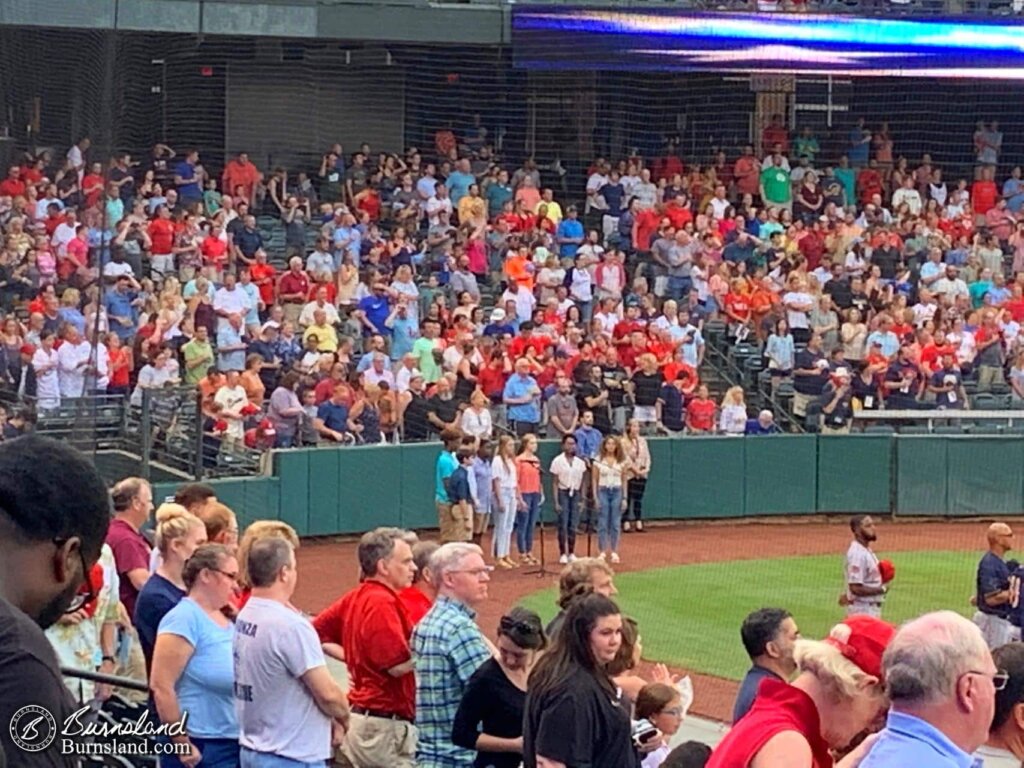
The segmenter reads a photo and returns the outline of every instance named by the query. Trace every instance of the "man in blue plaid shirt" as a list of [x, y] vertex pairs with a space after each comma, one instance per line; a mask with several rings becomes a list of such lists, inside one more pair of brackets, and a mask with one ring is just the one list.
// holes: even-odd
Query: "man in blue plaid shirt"
[[441, 546], [431, 558], [428, 566], [433, 582], [438, 586], [438, 597], [430, 611], [415, 627], [412, 637], [412, 648], [416, 661], [416, 725], [419, 731], [417, 753], [418, 768], [472, 768], [476, 753], [456, 746], [451, 741], [452, 725], [466, 685], [472, 674], [493, 654], [475, 621], [474, 607], [487, 598], [490, 567], [485, 564], [480, 547], [469, 543], [453, 542]]

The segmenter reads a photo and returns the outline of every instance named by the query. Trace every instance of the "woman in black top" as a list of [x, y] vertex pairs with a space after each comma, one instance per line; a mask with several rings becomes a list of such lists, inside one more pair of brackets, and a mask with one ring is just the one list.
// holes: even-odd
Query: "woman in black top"
[[452, 740], [457, 746], [479, 751], [474, 763], [475, 768], [518, 768], [522, 761], [523, 737], [523, 718], [528, 678], [538, 654], [547, 644], [539, 616], [526, 608], [516, 607], [500, 619], [497, 640], [498, 656], [487, 661], [470, 678], [453, 723]]
[[614, 659], [622, 641], [622, 618], [616, 603], [600, 594], [591, 594], [578, 599], [570, 605], [563, 624], [551, 648], [538, 663], [529, 681], [524, 722], [524, 765], [528, 768], [571, 768], [582, 764], [592, 768], [639, 768], [639, 757], [632, 746], [630, 717], [620, 695], [604, 668]]

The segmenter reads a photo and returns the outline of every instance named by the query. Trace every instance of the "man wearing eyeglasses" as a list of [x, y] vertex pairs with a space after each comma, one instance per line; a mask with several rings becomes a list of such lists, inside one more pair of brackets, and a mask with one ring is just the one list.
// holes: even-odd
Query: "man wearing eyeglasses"
[[[45, 739], [55, 735], [38, 716], [14, 718], [19, 709], [32, 705], [46, 709], [59, 725], [76, 707], [63, 682], [56, 657], [42, 630], [54, 624], [63, 614], [75, 611], [93, 599], [92, 590], [76, 596], [97, 561], [110, 518], [110, 497], [101, 478], [82, 455], [65, 444], [38, 436], [27, 436], [0, 445], [0, 675], [0, 755], [6, 754], [9, 765], [28, 768], [64, 766], [68, 763], [61, 754], [59, 737], [44, 747]], [[32, 750], [27, 751], [15, 743], [15, 737]]]
[[453, 542], [441, 546], [430, 559], [428, 567], [432, 580], [439, 590], [434, 606], [413, 630], [412, 647], [416, 664], [416, 724], [419, 731], [416, 757], [419, 768], [472, 768], [477, 753], [455, 746], [452, 740], [452, 726], [467, 683], [472, 675], [493, 654], [475, 621], [475, 610], [487, 597], [491, 568], [485, 564], [480, 547], [471, 543]]
[[1013, 532], [1009, 525], [1002, 523], [992, 523], [987, 532], [988, 550], [979, 562], [976, 577], [976, 593], [975, 600], [977, 611], [972, 620], [980, 628], [989, 648], [994, 649], [1018, 638], [1017, 631], [1010, 621], [1013, 599], [1013, 594], [1010, 588], [1010, 569], [1004, 559], [1007, 552], [1012, 549]]
[[883, 657], [883, 674], [891, 705], [886, 726], [859, 768], [904, 768], [911, 766], [950, 768], [978, 765], [972, 754], [987, 741], [995, 710], [996, 693], [1007, 685], [1007, 674], [997, 668], [978, 627], [964, 617], [950, 611], [942, 611], [924, 615], [904, 625], [890, 643]]

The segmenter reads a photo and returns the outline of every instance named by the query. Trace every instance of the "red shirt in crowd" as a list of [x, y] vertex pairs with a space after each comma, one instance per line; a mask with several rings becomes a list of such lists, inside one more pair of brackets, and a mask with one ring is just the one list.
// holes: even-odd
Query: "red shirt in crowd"
[[15, 179], [9, 177], [0, 182], [0, 196], [9, 196], [11, 197], [24, 196], [26, 187], [25, 181], [19, 178]]
[[1011, 298], [1004, 304], [1004, 308], [1010, 311], [1013, 320], [1019, 323], [1024, 321], [1024, 297], [1020, 298]]
[[638, 212], [635, 218], [636, 230], [636, 235], [634, 246], [637, 250], [646, 252], [650, 250], [652, 240], [658, 229], [661, 219], [660, 214], [654, 209], [645, 209]]
[[413, 722], [415, 712], [415, 675], [412, 671], [395, 678], [386, 671], [410, 660], [412, 652], [409, 643], [413, 626], [397, 593], [383, 582], [372, 579], [365, 581], [317, 616], [313, 623], [322, 642], [342, 645], [350, 682], [348, 697], [351, 705], [398, 716]]
[[149, 223], [148, 232], [152, 242], [151, 251], [154, 255], [166, 255], [172, 252], [173, 243], [175, 232], [174, 223], [169, 219], [158, 218]]
[[219, 238], [212, 236], [208, 236], [202, 241], [201, 250], [204, 260], [207, 264], [215, 266], [219, 268], [227, 259], [227, 243]]
[[[291, 294], [300, 294], [304, 297], [309, 295], [310, 283], [307, 275], [303, 272], [297, 273], [290, 271], [283, 274], [279, 283], [279, 294], [283, 296]], [[303, 298], [297, 299], [290, 299], [282, 300], [286, 303], [304, 303]]]
[[496, 368], [488, 364], [480, 369], [478, 376], [478, 385], [487, 397], [491, 397], [502, 394], [508, 375], [500, 364]]
[[274, 285], [277, 272], [276, 268], [272, 265], [268, 263], [262, 264], [258, 262], [250, 265], [250, 274], [253, 283], [257, 285], [261, 298], [265, 305], [269, 307], [274, 303]]
[[998, 196], [998, 191], [995, 182], [990, 180], [979, 180], [972, 183], [971, 196], [971, 203], [976, 214], [984, 214], [994, 207]]
[[432, 600], [420, 590], [414, 586], [410, 586], [398, 592], [399, 599], [405, 608], [406, 614], [413, 626], [417, 625], [419, 622], [429, 611], [433, 604]]
[[688, 424], [694, 429], [704, 431], [712, 431], [714, 426], [714, 418], [716, 407], [715, 402], [711, 399], [702, 400], [694, 398], [687, 404], [686, 409], [688, 420]]
[[871, 168], [867, 168], [859, 172], [857, 179], [857, 185], [859, 189], [859, 198], [861, 203], [865, 205], [871, 202], [873, 195], [877, 194], [881, 195], [883, 191], [882, 176], [878, 170]]
[[669, 220], [673, 227], [678, 230], [683, 228], [685, 224], [693, 221], [693, 216], [689, 208], [685, 206], [681, 206], [672, 201], [665, 208], [664, 214]]
[[520, 336], [513, 338], [509, 346], [509, 353], [514, 360], [525, 355], [529, 349], [533, 350], [536, 356], [541, 356], [547, 348], [551, 346], [552, 341], [547, 337], [534, 334], [527, 338]]
[[737, 722], [711, 755], [707, 768], [732, 768], [736, 766], [749, 766], [758, 753], [772, 737], [786, 731], [795, 731], [806, 739], [812, 751], [812, 768], [831, 768], [834, 763], [827, 743], [821, 735], [820, 717], [813, 700], [803, 691], [782, 681], [768, 678], [761, 682], [754, 704], [747, 714]]

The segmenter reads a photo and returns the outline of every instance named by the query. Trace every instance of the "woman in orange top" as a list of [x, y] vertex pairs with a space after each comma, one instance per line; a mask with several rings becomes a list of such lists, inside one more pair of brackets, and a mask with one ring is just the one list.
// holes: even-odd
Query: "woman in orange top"
[[535, 270], [527, 247], [522, 246], [514, 254], [507, 257], [504, 266], [506, 276], [515, 280], [517, 285], [526, 286], [528, 290], [532, 292], [534, 287], [534, 276]]
[[539, 562], [532, 554], [534, 530], [540, 515], [540, 508], [544, 498], [540, 475], [540, 462], [536, 454], [538, 443], [536, 435], [528, 434], [522, 438], [520, 453], [516, 459], [517, 478], [521, 500], [518, 506], [516, 517], [516, 538], [521, 563], [534, 564]]

